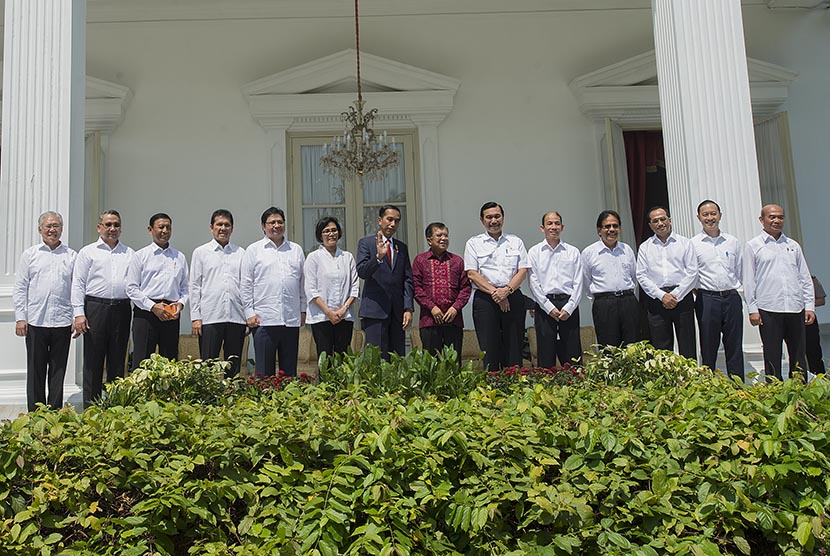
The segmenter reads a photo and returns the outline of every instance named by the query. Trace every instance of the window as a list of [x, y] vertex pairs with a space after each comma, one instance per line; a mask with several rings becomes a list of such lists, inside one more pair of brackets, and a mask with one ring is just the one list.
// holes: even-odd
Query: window
[[418, 193], [416, 189], [415, 131], [394, 132], [400, 163], [397, 168], [389, 172], [384, 181], [372, 181], [361, 184], [356, 180], [345, 181], [325, 173], [319, 162], [322, 154], [322, 144], [331, 142], [332, 133], [291, 134], [289, 144], [289, 198], [290, 212], [287, 217], [291, 233], [290, 238], [301, 245], [306, 253], [317, 248], [318, 243], [314, 235], [315, 225], [320, 218], [330, 215], [337, 217], [343, 229], [343, 236], [340, 242], [341, 248], [356, 254], [358, 239], [377, 232], [378, 209], [385, 204], [394, 204], [402, 210], [402, 220], [395, 237], [408, 244], [419, 239]]

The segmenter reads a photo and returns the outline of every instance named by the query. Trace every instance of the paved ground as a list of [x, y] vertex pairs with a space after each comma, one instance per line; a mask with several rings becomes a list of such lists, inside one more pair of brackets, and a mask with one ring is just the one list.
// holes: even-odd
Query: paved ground
[[[11, 404], [0, 402], [0, 420], [15, 420], [21, 413], [26, 413], [27, 409], [26, 405]], [[82, 411], [83, 405], [82, 395], [80, 391], [77, 391], [65, 398], [65, 404], [70, 404], [78, 411]]]

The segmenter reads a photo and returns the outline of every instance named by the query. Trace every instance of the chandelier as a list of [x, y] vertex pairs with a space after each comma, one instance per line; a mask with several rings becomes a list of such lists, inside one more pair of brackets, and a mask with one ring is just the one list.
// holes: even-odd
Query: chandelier
[[360, 65], [358, 0], [355, 0], [355, 36], [357, 71], [357, 100], [345, 111], [341, 113], [345, 126], [344, 135], [333, 137], [331, 145], [324, 144], [320, 163], [327, 173], [347, 180], [359, 177], [370, 180], [382, 180], [389, 170], [398, 165], [399, 159], [395, 146], [395, 138], [391, 137], [391, 146], [388, 141], [386, 131], [377, 135], [374, 130], [374, 120], [378, 110], [374, 108], [364, 113], [365, 102], [362, 96]]

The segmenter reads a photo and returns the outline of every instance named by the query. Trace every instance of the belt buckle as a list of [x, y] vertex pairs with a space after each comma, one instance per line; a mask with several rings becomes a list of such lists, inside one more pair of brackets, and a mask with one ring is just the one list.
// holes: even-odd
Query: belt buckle
[[620, 290], [616, 291], [614, 291], [613, 294], [616, 297], [622, 297], [624, 294], [624, 292]]

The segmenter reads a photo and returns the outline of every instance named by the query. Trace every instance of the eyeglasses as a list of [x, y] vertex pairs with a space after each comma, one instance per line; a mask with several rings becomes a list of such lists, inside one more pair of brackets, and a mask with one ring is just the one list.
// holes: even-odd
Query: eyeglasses
[[601, 228], [606, 230], [615, 229], [619, 229], [621, 225], [617, 224], [604, 224], [606, 225], [602, 225]]
[[339, 234], [339, 230], [335, 228], [331, 229], [326, 229], [322, 230], [321, 234], [324, 235], [335, 235]]
[[266, 226], [277, 227], [275, 226], [280, 226], [284, 225], [284, 221], [282, 220], [270, 220], [265, 222]]
[[100, 225], [107, 228], [120, 228], [122, 223], [118, 222], [107, 222], [106, 223], [102, 223], [98, 224]]
[[658, 217], [650, 220], [650, 222], [654, 224], [663, 223], [668, 221], [668, 217]]
[[62, 224], [47, 224], [42, 226], [44, 228], [48, 230], [62, 229]]

